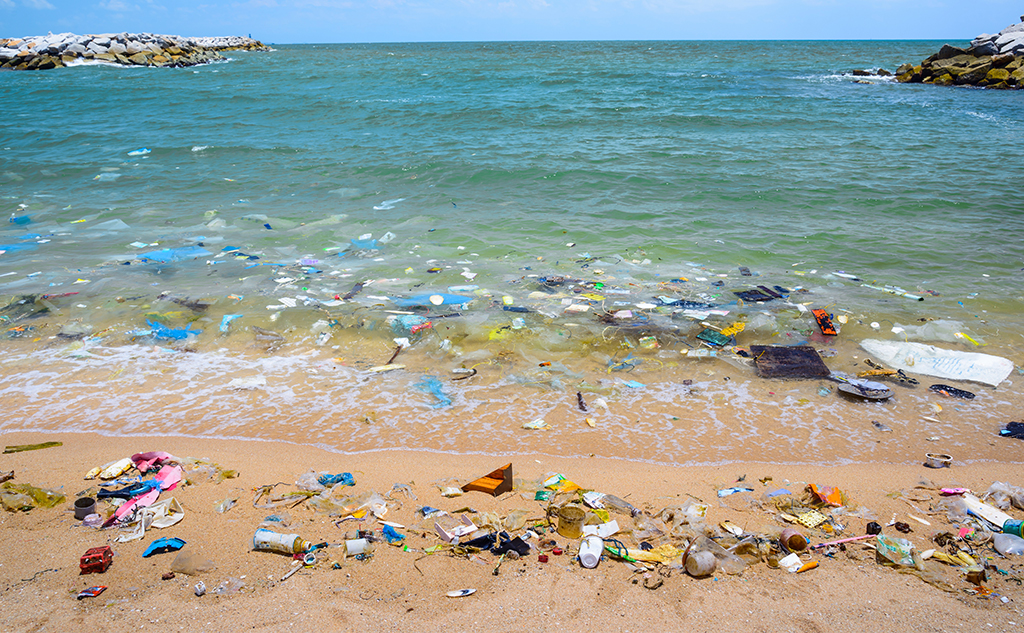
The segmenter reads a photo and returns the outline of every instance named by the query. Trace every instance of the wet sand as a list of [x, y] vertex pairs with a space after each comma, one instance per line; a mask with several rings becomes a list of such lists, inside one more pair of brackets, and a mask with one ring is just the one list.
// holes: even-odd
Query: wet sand
[[[472, 558], [418, 552], [439, 542], [406, 528], [409, 551], [379, 543], [369, 561], [341, 560], [338, 548], [327, 548], [328, 557], [342, 562], [339, 570], [324, 561], [281, 582], [292, 563], [285, 555], [251, 551], [252, 533], [270, 510], [253, 507], [254, 488], [276, 482], [292, 483], [307, 470], [354, 473], [355, 491], [388, 492], [395, 483], [408, 484], [417, 500], [396, 494], [385, 518], [411, 527], [421, 522], [414, 511], [423, 504], [451, 511], [468, 506], [481, 512], [526, 509], [531, 518], [542, 518], [544, 506], [515, 492], [495, 498], [475, 492], [446, 500], [435, 484], [449, 478], [469, 481], [507, 462], [482, 440], [475, 455], [390, 450], [344, 455], [294, 443], [166, 437], [118, 437], [71, 433], [4, 433], [5, 446], [60, 439], [62, 447], [2, 456], [0, 470], [16, 472], [14, 481], [62, 489], [68, 500], [56, 508], [0, 514], [4, 616], [11, 631], [148, 629], [198, 631], [253, 630], [477, 630], [702, 630], [711, 631], [1016, 630], [1024, 618], [1020, 610], [1022, 565], [983, 549], [1008, 576], [990, 570], [988, 585], [996, 594], [979, 598], [956, 570], [933, 560], [925, 563], [951, 585], [951, 593], [876, 563], [874, 552], [858, 544], [832, 557], [813, 554], [820, 567], [798, 575], [756, 564], [737, 577], [720, 574], [699, 581], [677, 571], [637, 573], [606, 557], [595, 570], [583, 569], [569, 557], [579, 545], [556, 535], [568, 553], [541, 564], [535, 555], [504, 561], [495, 576], [497, 558], [486, 552]], [[993, 461], [955, 462], [951, 469], [931, 470], [916, 464], [863, 463], [834, 466], [745, 461], [721, 465], [674, 466], [613, 459], [524, 454], [511, 457], [516, 478], [534, 480], [555, 471], [585, 487], [620, 495], [649, 514], [694, 497], [709, 503], [708, 525], [728, 520], [753, 533], [770, 533], [783, 525], [756, 500], [773, 486], [799, 493], [807, 482], [840, 487], [857, 507], [869, 509], [884, 525], [894, 515], [914, 528], [908, 538], [924, 551], [933, 532], [952, 529], [943, 512], [931, 513], [940, 498], [935, 490], [913, 490], [924, 476], [937, 486], [958, 485], [981, 491], [997, 480], [1018, 483], [1024, 479], [1024, 464]], [[86, 470], [133, 453], [160, 449], [181, 457], [205, 458], [240, 473], [236, 479], [204, 481], [169, 492], [186, 510], [183, 522], [163, 530], [150, 530], [141, 541], [115, 543], [116, 531], [85, 528], [71, 516], [74, 496], [94, 483], [81, 480]], [[175, 554], [141, 555], [154, 538], [175, 536], [216, 563], [216, 571], [163, 581]], [[340, 543], [357, 522], [341, 522], [301, 506], [291, 509], [292, 531], [314, 542]], [[105, 574], [78, 576], [78, 559], [87, 548], [108, 544], [114, 549], [114, 563]], [[210, 590], [231, 576], [246, 584], [234, 595], [194, 595], [193, 586], [201, 579]], [[717, 499], [715, 491], [735, 484], [740, 477], [756, 491]], [[108, 585], [102, 596], [77, 602], [75, 594], [87, 586]], [[863, 535], [866, 519], [849, 517], [844, 535]], [[213, 510], [215, 502], [238, 497], [238, 505], [222, 515]], [[477, 589], [471, 597], [447, 598], [445, 593], [462, 587]], [[829, 538], [817, 530], [807, 530], [813, 544]], [[1003, 450], [1016, 455], [1016, 441], [1006, 439]], [[913, 500], [895, 494], [904, 490]]]

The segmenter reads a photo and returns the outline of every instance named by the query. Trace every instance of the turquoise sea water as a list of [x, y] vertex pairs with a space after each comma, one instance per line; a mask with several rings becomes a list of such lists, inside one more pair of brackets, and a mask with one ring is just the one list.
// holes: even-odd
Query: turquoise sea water
[[[574, 439], [555, 449], [521, 438], [520, 422], [560, 408], [581, 386], [608, 391], [622, 375], [605, 370], [631, 353], [648, 358], [627, 376], [672, 385], [687, 368], [677, 352], [697, 344], [698, 322], [661, 305], [658, 296], [709, 303], [731, 314], [711, 319], [715, 327], [775, 319], [736, 337], [739, 344], [807, 341], [815, 327], [795, 302], [848, 317], [840, 337], [810, 341], [852, 363], [857, 339], [900, 337], [889, 328], [941, 318], [994, 354], [1021, 361], [1024, 294], [1024, 100], [1019, 93], [898, 84], [886, 77], [852, 77], [851, 69], [889, 69], [925, 58], [944, 42], [565, 42], [282, 46], [271, 53], [230, 53], [227, 63], [187, 69], [143, 69], [90, 65], [49, 72], [0, 73], [0, 214], [0, 303], [7, 304], [3, 399], [32, 413], [0, 423], [0, 430], [39, 428], [282, 437], [347, 449], [413, 445], [449, 451], [476, 448], [441, 436], [456, 418], [471, 426], [504, 418], [507, 449], [587, 452]], [[386, 310], [400, 310], [392, 299], [440, 292], [473, 297], [466, 307], [420, 310], [429, 317], [457, 310], [416, 335], [404, 355], [419, 373], [366, 377], [365, 368], [385, 363], [395, 345]], [[643, 412], [670, 421], [646, 435], [632, 414], [586, 442], [598, 452], [659, 459], [648, 447], [656, 434], [679, 433], [668, 460], [694, 459], [670, 411]], [[779, 441], [757, 418], [721, 413], [743, 428], [718, 429], [709, 459], [726, 459], [737, 442], [753, 450]], [[418, 381], [479, 363], [500, 367], [474, 401], [471, 380], [444, 384], [455, 404], [438, 407]], [[761, 285], [795, 290], [791, 304], [736, 305], [734, 292]], [[425, 428], [403, 436], [361, 420], [392, 409]], [[143, 336], [148, 321], [204, 331], [185, 342]], [[813, 439], [843, 411], [794, 416]], [[594, 315], [627, 309], [645, 322], [612, 328]], [[285, 421], [265, 427], [224, 420], [239, 409]], [[922, 303], [860, 286], [892, 284], [926, 298]], [[274, 330], [285, 339], [268, 352], [251, 326]], [[267, 381], [253, 391], [225, 389], [235, 377]], [[761, 400], [728, 387], [717, 403]], [[853, 457], [868, 460], [877, 449], [866, 439]], [[945, 347], [977, 352], [975, 345], [954, 337]], [[704, 394], [717, 393], [719, 375], [705, 377]], [[978, 428], [993, 410], [974, 404]], [[226, 314], [242, 314], [224, 333], [218, 327]], [[566, 286], [544, 286], [548, 277], [570, 278]], [[563, 374], [537, 367], [553, 357]], [[639, 342], [651, 334], [660, 340], [654, 351]], [[348, 301], [339, 300], [359, 282], [367, 284]], [[563, 312], [569, 303], [589, 306], [589, 312]], [[666, 404], [686, 394], [666, 387]], [[339, 432], [341, 415], [358, 420]]]

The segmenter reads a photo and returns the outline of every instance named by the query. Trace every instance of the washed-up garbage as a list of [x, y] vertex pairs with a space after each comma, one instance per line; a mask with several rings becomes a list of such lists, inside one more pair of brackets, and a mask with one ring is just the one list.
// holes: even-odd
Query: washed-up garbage
[[36, 507], [47, 508], [52, 508], [66, 500], [64, 494], [56, 490], [48, 489], [26, 484], [18, 484], [7, 481], [0, 485], [0, 503], [8, 512], [28, 511]]
[[88, 549], [80, 558], [80, 575], [85, 575], [95, 573], [105, 573], [112, 563], [112, 549], [108, 546], [102, 546]]
[[180, 340], [186, 340], [191, 336], [195, 336], [201, 334], [202, 330], [191, 330], [192, 323], [190, 323], [183, 328], [171, 328], [153, 320], [147, 320], [147, 323], [150, 327], [150, 334], [157, 339]]
[[510, 463], [502, 467], [497, 469], [486, 475], [468, 483], [462, 486], [462, 492], [478, 491], [486, 493], [494, 496], [498, 496], [512, 490], [513, 484], [513, 479], [512, 464]]
[[8, 454], [43, 449], [62, 446], [62, 442], [56, 441], [50, 441], [41, 443], [25, 445], [14, 445], [6, 446], [3, 452], [4, 454]]
[[187, 543], [181, 539], [176, 537], [164, 537], [153, 541], [144, 552], [142, 556], [145, 558], [157, 554], [180, 550]]
[[831, 372], [823, 362], [815, 349], [809, 346], [794, 346], [790, 347], [778, 346], [752, 345], [750, 349], [758, 375], [764, 378], [822, 378], [830, 376]]
[[299, 489], [318, 492], [337, 486], [354, 486], [355, 482], [352, 474], [347, 472], [334, 474], [327, 472], [317, 472], [312, 470], [298, 477], [295, 484]]
[[139, 256], [141, 260], [162, 263], [171, 263], [207, 257], [211, 257], [213, 253], [199, 246], [187, 246], [183, 247], [157, 250], [146, 253]]
[[171, 564], [171, 571], [177, 574], [183, 574], [191, 576], [210, 572], [216, 570], [216, 565], [212, 559], [207, 558], [198, 552], [182, 550], [174, 559]]
[[942, 384], [930, 385], [929, 390], [943, 395], [948, 397], [971, 400], [975, 398], [975, 394], [971, 392]]
[[428, 294], [421, 294], [403, 298], [393, 298], [392, 300], [398, 307], [423, 307], [447, 305], [460, 305], [467, 304], [473, 301], [473, 297], [463, 295], [444, 293], [432, 293]]
[[866, 339], [860, 342], [861, 347], [888, 365], [908, 372], [951, 379], [984, 383], [994, 387], [1007, 378], [1013, 368], [1013, 362], [1002, 357], [972, 352], [961, 352], [919, 343]]

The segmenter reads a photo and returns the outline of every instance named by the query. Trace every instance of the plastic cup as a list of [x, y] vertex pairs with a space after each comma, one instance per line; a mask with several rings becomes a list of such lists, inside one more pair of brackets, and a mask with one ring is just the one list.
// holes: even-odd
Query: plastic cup
[[582, 543], [578, 554], [580, 563], [583, 567], [591, 569], [595, 568], [598, 564], [603, 550], [604, 544], [603, 539], [595, 535], [587, 537]]
[[368, 548], [368, 540], [363, 538], [364, 539], [354, 539], [346, 541], [346, 551], [347, 555], [352, 556], [365, 553]]
[[84, 520], [88, 515], [96, 513], [96, 500], [91, 497], [80, 497], [74, 503], [74, 515], [77, 520]]
[[580, 508], [573, 506], [565, 506], [560, 509], [558, 513], [559, 520], [557, 530], [560, 535], [566, 538], [575, 539], [582, 537], [582, 528], [585, 516], [585, 512]]

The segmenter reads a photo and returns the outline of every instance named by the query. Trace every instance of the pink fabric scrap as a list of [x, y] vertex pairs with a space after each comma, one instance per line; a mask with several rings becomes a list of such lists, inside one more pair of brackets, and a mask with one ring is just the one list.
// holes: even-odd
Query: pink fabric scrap
[[144, 453], [134, 454], [131, 458], [137, 469], [142, 472], [146, 472], [153, 467], [167, 461], [177, 461], [177, 458], [170, 454], [162, 451], [153, 451]]

